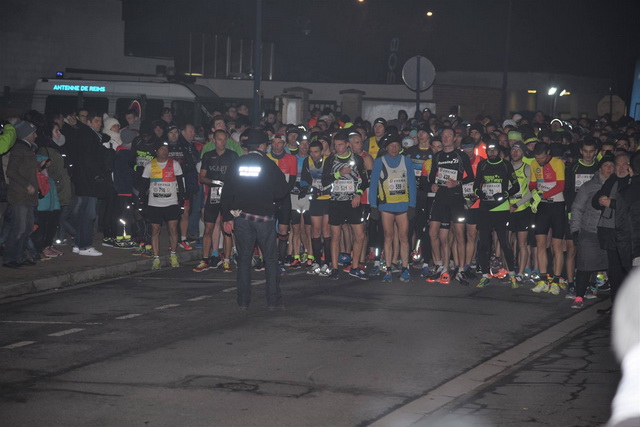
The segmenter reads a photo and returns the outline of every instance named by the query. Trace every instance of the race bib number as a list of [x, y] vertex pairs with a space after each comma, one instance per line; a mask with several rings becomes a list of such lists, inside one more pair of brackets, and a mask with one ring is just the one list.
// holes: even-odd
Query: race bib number
[[143, 168], [148, 164], [149, 164], [151, 160], [149, 158], [145, 157], [137, 157], [136, 160], [136, 165]]
[[593, 174], [576, 174], [575, 177], [575, 193], [579, 190], [582, 185], [593, 178]]
[[463, 196], [465, 197], [469, 197], [474, 195], [474, 191], [473, 188], [474, 184], [472, 181], [471, 183], [465, 184], [462, 186]]
[[491, 197], [502, 192], [502, 184], [500, 183], [484, 183], [482, 189], [483, 187], [483, 192], [489, 197]]
[[437, 172], [436, 181], [437, 184], [442, 186], [445, 185], [448, 180], [457, 180], [458, 175], [458, 171], [456, 170], [445, 168], [439, 167]]
[[220, 203], [222, 187], [217, 186], [213, 186], [211, 187], [210, 188], [210, 196], [209, 203], [212, 204], [218, 204]]
[[406, 194], [407, 190], [406, 183], [406, 179], [400, 178], [389, 178], [388, 182], [389, 190], [389, 195], [402, 195]]
[[355, 193], [355, 184], [353, 180], [338, 180], [334, 182], [333, 187], [333, 192], [339, 194], [351, 194]]
[[420, 177], [422, 174], [422, 170], [420, 169], [415, 169], [414, 167], [413, 171], [414, 169], [414, 174], [416, 177]]
[[173, 193], [173, 183], [169, 182], [157, 182], [152, 184], [151, 193], [152, 197], [162, 199], [171, 197]]
[[322, 190], [322, 180], [320, 179], [313, 179], [312, 183], [312, 187], [316, 188], [317, 189]]

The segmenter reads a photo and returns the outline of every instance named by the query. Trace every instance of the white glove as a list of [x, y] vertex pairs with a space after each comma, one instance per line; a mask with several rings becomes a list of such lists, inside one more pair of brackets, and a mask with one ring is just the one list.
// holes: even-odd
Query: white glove
[[633, 259], [632, 266], [636, 267], [639, 266], [640, 266], [640, 257], [637, 257]]

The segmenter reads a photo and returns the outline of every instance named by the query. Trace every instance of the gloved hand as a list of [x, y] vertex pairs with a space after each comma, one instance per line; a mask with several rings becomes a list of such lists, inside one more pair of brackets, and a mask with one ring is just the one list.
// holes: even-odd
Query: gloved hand
[[576, 232], [572, 232], [571, 236], [573, 241], [575, 246], [576, 245], [577, 247], [579, 240], [579, 231], [574, 231]]
[[380, 219], [380, 211], [375, 207], [371, 207], [370, 214], [370, 219], [372, 220], [376, 220], [376, 221]]
[[501, 202], [506, 200], [507, 198], [508, 200], [508, 194], [507, 192], [503, 192], [501, 193], [497, 193], [493, 195], [493, 200], [496, 201]]

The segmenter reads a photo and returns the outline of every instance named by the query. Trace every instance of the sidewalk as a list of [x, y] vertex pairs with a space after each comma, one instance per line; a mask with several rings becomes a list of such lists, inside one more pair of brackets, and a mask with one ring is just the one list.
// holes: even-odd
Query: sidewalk
[[[134, 273], [151, 270], [152, 258], [144, 256], [134, 256], [132, 250], [125, 250], [102, 246], [101, 234], [97, 233], [94, 243], [94, 247], [101, 252], [103, 256], [93, 257], [73, 254], [71, 245], [56, 247], [65, 254], [60, 257], [38, 262], [36, 266], [25, 266], [15, 269], [0, 266], [0, 299], [75, 285], [76, 284], [101, 280], [123, 276]], [[161, 260], [163, 268], [167, 268], [169, 264], [169, 238], [165, 231], [160, 234]], [[187, 263], [201, 258], [201, 250], [195, 248], [190, 251], [185, 251], [178, 247], [177, 253], [180, 263]]]

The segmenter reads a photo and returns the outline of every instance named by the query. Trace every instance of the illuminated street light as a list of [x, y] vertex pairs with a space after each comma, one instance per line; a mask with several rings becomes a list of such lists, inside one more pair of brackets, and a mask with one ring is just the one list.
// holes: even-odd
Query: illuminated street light
[[431, 17], [433, 16], [433, 12], [432, 11], [428, 11], [427, 13], [426, 11], [426, 15], [427, 17]]
[[550, 87], [548, 91], [548, 95], [551, 96], [555, 95], [557, 91], [557, 88], [555, 87]]
[[559, 96], [565, 96], [570, 95], [570, 92], [566, 90], [563, 89], [560, 93]]

